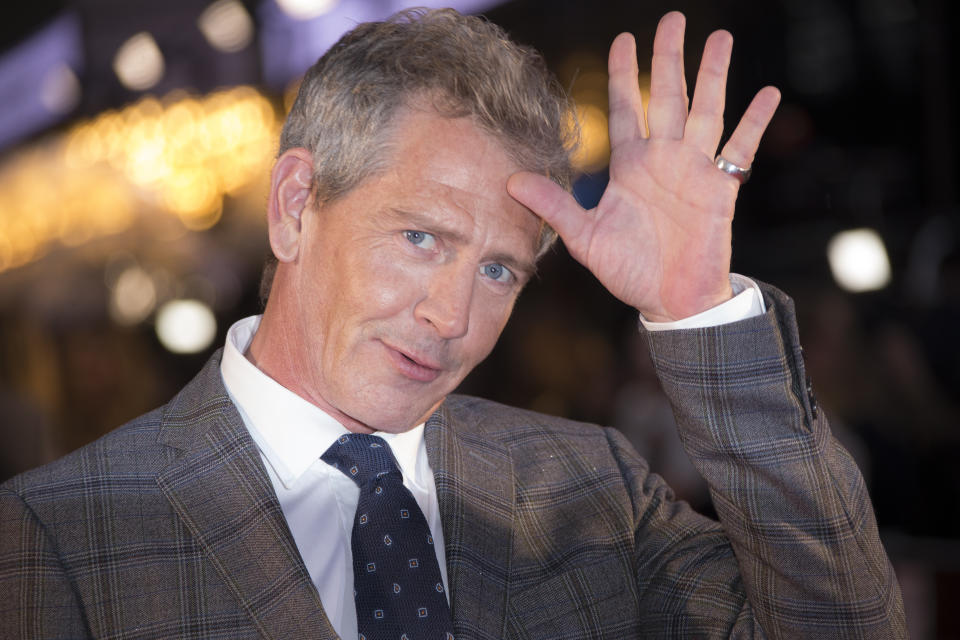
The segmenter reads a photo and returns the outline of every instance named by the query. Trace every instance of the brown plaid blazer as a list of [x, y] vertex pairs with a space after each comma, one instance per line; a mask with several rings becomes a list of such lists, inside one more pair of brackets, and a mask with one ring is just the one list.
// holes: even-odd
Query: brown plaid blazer
[[[685, 445], [710, 485], [722, 525], [704, 518], [679, 501], [617, 432], [464, 397], [451, 397], [428, 422], [425, 434], [442, 516], [457, 639], [788, 637], [900, 638], [906, 635], [899, 588], [882, 547], [861, 475], [808, 398], [790, 300], [769, 289], [767, 316], [717, 328], [651, 335], [651, 350], [663, 384], [675, 405]], [[335, 638], [285, 521], [256, 448], [221, 383], [218, 353], [186, 388], [168, 404], [60, 460], [9, 481], [0, 488], [0, 638]]]

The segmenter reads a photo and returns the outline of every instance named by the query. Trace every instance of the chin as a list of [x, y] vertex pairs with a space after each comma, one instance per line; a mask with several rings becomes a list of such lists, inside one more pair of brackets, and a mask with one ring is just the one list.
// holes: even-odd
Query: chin
[[394, 378], [386, 380], [367, 380], [364, 386], [365, 392], [360, 395], [351, 394], [348, 389], [341, 389], [339, 407], [342, 414], [359, 426], [378, 431], [393, 433], [400, 433], [411, 429], [425, 421], [443, 401], [450, 391], [449, 376], [427, 385], [407, 380]]

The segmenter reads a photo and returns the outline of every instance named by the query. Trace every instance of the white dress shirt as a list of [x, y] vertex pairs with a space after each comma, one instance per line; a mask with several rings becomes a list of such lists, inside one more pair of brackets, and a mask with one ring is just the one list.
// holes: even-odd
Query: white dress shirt
[[[259, 449], [288, 525], [312, 581], [318, 590], [325, 611], [335, 631], [343, 638], [357, 638], [358, 631], [353, 589], [351, 535], [360, 489], [340, 472], [319, 458], [347, 429], [316, 406], [280, 385], [247, 360], [245, 354], [259, 325], [261, 316], [251, 316], [237, 322], [228, 331], [221, 364], [221, 372], [226, 389]], [[405, 486], [410, 490], [424, 514], [433, 536], [441, 574], [448, 599], [449, 593], [444, 553], [444, 542], [433, 472], [429, 465], [424, 438], [424, 423], [400, 434], [379, 433], [390, 445], [402, 473]], [[759, 287], [748, 278], [731, 273], [734, 298], [702, 313], [676, 322], [657, 323], [639, 319], [647, 330], [654, 331], [712, 326], [744, 319], [765, 312]]]
[[[259, 449], [289, 528], [312, 581], [318, 590], [325, 611], [335, 631], [343, 638], [357, 638], [358, 631], [353, 589], [351, 535], [360, 489], [341, 472], [319, 458], [346, 429], [322, 410], [279, 384], [254, 366], [244, 355], [260, 322], [260, 316], [252, 316], [235, 323], [228, 332], [221, 364], [221, 372], [227, 391]], [[444, 542], [433, 474], [428, 462], [423, 423], [411, 430], [400, 434], [376, 433], [389, 443], [402, 474], [404, 485], [410, 490], [424, 514], [433, 537], [445, 593], [449, 593], [444, 554]]]

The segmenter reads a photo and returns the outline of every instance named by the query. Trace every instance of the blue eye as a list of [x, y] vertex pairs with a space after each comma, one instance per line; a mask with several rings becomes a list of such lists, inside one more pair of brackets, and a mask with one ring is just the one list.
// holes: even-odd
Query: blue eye
[[418, 247], [426, 249], [431, 249], [435, 246], [436, 238], [431, 234], [426, 232], [415, 230], [408, 230], [404, 232], [405, 238], [412, 244]]
[[504, 283], [508, 282], [512, 279], [513, 275], [511, 271], [501, 264], [497, 263], [491, 263], [481, 266], [481, 273], [486, 277], [498, 282]]

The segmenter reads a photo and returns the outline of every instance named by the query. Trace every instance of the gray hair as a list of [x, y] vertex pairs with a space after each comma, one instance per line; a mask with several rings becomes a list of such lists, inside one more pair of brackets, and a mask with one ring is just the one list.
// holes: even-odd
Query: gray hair
[[[391, 156], [387, 149], [392, 137], [391, 125], [399, 108], [421, 97], [445, 117], [472, 117], [479, 127], [500, 141], [506, 151], [521, 168], [545, 175], [569, 190], [572, 173], [570, 155], [577, 142], [578, 132], [572, 103], [535, 51], [512, 42], [501, 28], [481, 18], [461, 15], [454, 10], [408, 9], [380, 22], [362, 23], [346, 34], [306, 72], [281, 134], [279, 153], [298, 146], [308, 149], [314, 158], [313, 197], [318, 204], [334, 200], [386, 168]], [[539, 256], [551, 245], [557, 235], [545, 224], [540, 236]], [[266, 301], [276, 262], [265, 270], [260, 296]]]

